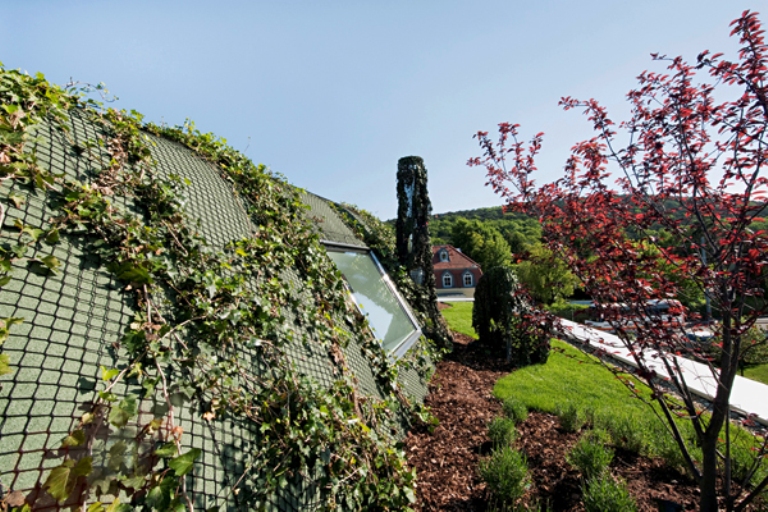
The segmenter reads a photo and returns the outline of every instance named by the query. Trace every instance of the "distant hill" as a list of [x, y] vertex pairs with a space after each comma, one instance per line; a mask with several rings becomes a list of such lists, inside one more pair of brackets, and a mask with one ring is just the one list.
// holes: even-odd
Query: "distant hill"
[[513, 247], [519, 247], [520, 242], [533, 243], [539, 240], [541, 235], [541, 229], [538, 221], [522, 214], [516, 213], [504, 213], [501, 206], [433, 214], [429, 226], [433, 244], [451, 244], [453, 225], [460, 219], [465, 219], [471, 221], [479, 221], [486, 225], [497, 229]]

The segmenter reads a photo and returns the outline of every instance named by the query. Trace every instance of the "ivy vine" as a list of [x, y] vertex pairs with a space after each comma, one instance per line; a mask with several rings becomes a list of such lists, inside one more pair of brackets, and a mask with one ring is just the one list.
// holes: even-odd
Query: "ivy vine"
[[[347, 297], [341, 277], [314, 233], [297, 189], [241, 155], [215, 136], [199, 132], [191, 122], [172, 128], [144, 124], [139, 113], [104, 109], [77, 92], [49, 84], [41, 74], [33, 77], [0, 67], [0, 181], [10, 180], [45, 194], [57, 214], [45, 227], [16, 224], [16, 242], [0, 247], [0, 288], [11, 282], [14, 266], [22, 265], [44, 276], [62, 270], [55, 256], [27, 257], [28, 248], [58, 244], [62, 238], [85, 241], [136, 304], [134, 319], [120, 340], [103, 340], [119, 348], [122, 364], [101, 368], [101, 383], [80, 423], [62, 441], [63, 461], [48, 473], [42, 488], [59, 504], [93, 512], [127, 510], [194, 510], [189, 477], [202, 453], [198, 448], [187, 449], [172, 394], [187, 395], [196, 414], [213, 427], [228, 419], [248, 424], [262, 434], [246, 455], [246, 467], [221, 489], [210, 509], [216, 510], [230, 502], [264, 509], [271, 497], [297, 479], [310, 481], [324, 509], [403, 510], [414, 501], [415, 472], [407, 467], [405, 457], [392, 438], [398, 410], [428, 419], [423, 408], [408, 401], [397, 382], [398, 366], [392, 363]], [[213, 164], [242, 198], [257, 228], [247, 237], [216, 248], [200, 235], [184, 210], [186, 181], [178, 176], [162, 177], [156, 170], [149, 133], [179, 142]], [[67, 136], [70, 116], [75, 112], [100, 127], [101, 138], [72, 146], [101, 170], [91, 182], [78, 181], [43, 169], [29, 149], [37, 125], [48, 123]], [[325, 388], [300, 373], [285, 352], [291, 342], [311, 343], [323, 349], [339, 371], [331, 388]], [[384, 400], [360, 395], [344, 351], [352, 338], [359, 342], [385, 394]], [[0, 206], [0, 226], [5, 230], [5, 212], [22, 205], [26, 197], [4, 192]], [[163, 402], [165, 411], [140, 424], [139, 410], [143, 399]], [[19, 490], [9, 490], [2, 505], [28, 511], [33, 506]], [[0, 346], [23, 318], [0, 319]], [[93, 464], [100, 443], [107, 451], [106, 467]], [[13, 372], [13, 362], [0, 353], [0, 374]], [[239, 355], [243, 349], [258, 355], [256, 370]], [[136, 208], [119, 207], [113, 197], [131, 202]], [[297, 269], [300, 281], [286, 275], [286, 269]], [[106, 166], [96, 148], [109, 152]]]

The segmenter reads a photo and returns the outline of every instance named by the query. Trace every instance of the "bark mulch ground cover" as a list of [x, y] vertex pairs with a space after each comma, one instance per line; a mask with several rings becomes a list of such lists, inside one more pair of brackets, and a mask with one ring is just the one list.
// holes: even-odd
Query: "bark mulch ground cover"
[[[490, 453], [491, 446], [487, 434], [487, 423], [494, 417], [501, 414], [501, 404], [492, 395], [493, 384], [511, 369], [502, 360], [491, 356], [486, 348], [466, 335], [454, 333], [455, 342], [454, 351], [438, 364], [426, 403], [441, 422], [434, 432], [420, 431], [411, 432], [406, 439], [406, 451], [410, 464], [418, 470], [418, 496], [417, 509], [424, 511], [482, 511], [487, 509], [488, 495], [484, 484], [477, 476], [478, 461]], [[527, 455], [532, 483], [523, 504], [539, 511], [537, 504], [547, 504], [551, 511], [583, 511], [580, 474], [567, 464], [565, 456], [580, 435], [559, 430], [557, 418], [552, 415], [534, 412], [518, 428], [516, 447]], [[657, 511], [659, 498], [684, 505], [684, 510], [695, 510], [698, 492], [695, 486], [682, 475], [663, 466], [660, 461], [618, 451], [611, 466], [611, 473], [625, 480], [641, 511]]]

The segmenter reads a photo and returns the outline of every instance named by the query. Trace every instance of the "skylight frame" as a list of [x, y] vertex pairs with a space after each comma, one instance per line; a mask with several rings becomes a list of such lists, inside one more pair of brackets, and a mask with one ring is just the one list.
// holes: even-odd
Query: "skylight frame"
[[[412, 347], [421, 336], [422, 332], [418, 321], [405, 300], [396, 287], [372, 250], [367, 247], [341, 243], [325, 240], [320, 240], [329, 252], [350, 252], [368, 256], [372, 262], [387, 290], [391, 293], [400, 309], [411, 324], [412, 330], [393, 347], [387, 348], [384, 344], [384, 339], [378, 336], [372, 324], [371, 332], [380, 343], [383, 349], [394, 359], [399, 359]], [[352, 300], [360, 312], [366, 316], [365, 310], [354, 296], [354, 292], [343, 270], [337, 266], [340, 272], [345, 276], [345, 284]]]

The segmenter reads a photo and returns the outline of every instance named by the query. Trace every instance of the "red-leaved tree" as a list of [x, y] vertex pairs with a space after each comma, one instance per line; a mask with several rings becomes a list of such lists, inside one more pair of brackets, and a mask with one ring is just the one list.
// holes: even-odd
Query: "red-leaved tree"
[[[618, 308], [605, 307], [604, 312], [637, 363], [637, 375], [645, 381], [700, 488], [700, 511], [718, 511], [718, 498], [728, 511], [743, 511], [768, 485], [759, 463], [766, 454], [765, 440], [755, 449], [755, 464], [734, 478], [729, 415], [730, 397], [740, 358], [753, 339], [744, 335], [766, 311], [764, 292], [768, 269], [768, 233], [750, 228], [754, 220], [765, 215], [768, 186], [768, 86], [765, 81], [768, 52], [757, 15], [747, 11], [731, 25], [742, 46], [737, 60], [729, 61], [720, 54], [700, 53], [695, 64], [654, 54], [653, 59], [667, 64], [665, 73], [644, 72], [638, 77], [639, 87], [627, 95], [631, 108], [631, 119], [616, 126], [596, 100], [561, 99], [564, 110], [583, 109], [594, 127], [595, 137], [574, 145], [561, 179], [539, 187], [534, 181], [536, 155], [541, 151], [542, 132], [526, 144], [518, 138], [518, 124], [500, 123], [498, 140], [492, 140], [485, 131], [476, 134], [485, 155], [470, 160], [468, 165], [485, 167], [489, 185], [506, 200], [508, 207], [540, 218], [546, 242], [582, 281], [585, 289], [600, 304], [622, 303], [630, 308], [631, 326], [619, 316]], [[685, 325], [647, 313], [647, 301], [674, 298], [690, 292], [706, 293], [719, 326], [721, 348], [714, 359], [685, 337]], [[675, 355], [694, 357], [707, 362], [718, 384], [711, 406], [705, 412], [690, 390]], [[690, 419], [703, 457], [697, 463], [678, 426], [679, 415]], [[663, 386], [649, 362], [661, 363], [671, 377]], [[684, 405], [681, 413], [668, 396], [670, 386]], [[709, 83], [698, 83], [700, 75], [708, 76]]]

